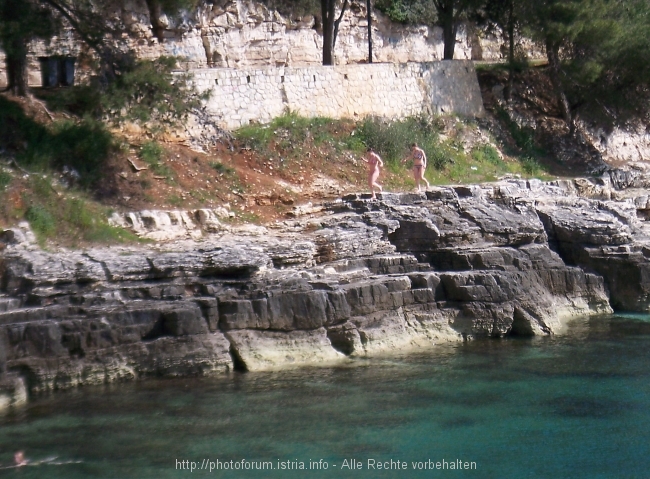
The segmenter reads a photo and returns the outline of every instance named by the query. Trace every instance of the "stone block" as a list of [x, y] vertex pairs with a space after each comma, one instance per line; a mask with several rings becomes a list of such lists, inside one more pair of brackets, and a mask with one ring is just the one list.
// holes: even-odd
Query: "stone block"
[[328, 300], [326, 291], [306, 291], [304, 292], [274, 294], [268, 297], [268, 312], [271, 329], [287, 330], [298, 329], [313, 329], [324, 326], [327, 322], [327, 310]]
[[189, 308], [170, 311], [163, 313], [162, 320], [164, 333], [174, 336], [182, 336], [202, 334], [208, 333], [208, 326], [203, 316], [199, 307]]
[[232, 300], [219, 302], [219, 312], [220, 326], [222, 330], [241, 329], [268, 329], [270, 326], [268, 319], [266, 304], [266, 299], [255, 300], [255, 308], [251, 300]]

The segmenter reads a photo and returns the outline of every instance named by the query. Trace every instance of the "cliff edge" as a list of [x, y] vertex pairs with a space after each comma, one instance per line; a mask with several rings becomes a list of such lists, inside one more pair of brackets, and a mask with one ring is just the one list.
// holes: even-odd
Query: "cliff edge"
[[[42, 251], [25, 227], [3, 230], [0, 246], [0, 407], [24, 402], [30, 393], [143, 377], [221, 374], [235, 370], [264, 370], [289, 366], [331, 364], [365, 356], [431, 347], [440, 342], [509, 335], [546, 335], [560, 332], [566, 320], [574, 316], [608, 313], [615, 309], [646, 312], [650, 306], [647, 217], [650, 206], [646, 189], [650, 179], [642, 170], [611, 171], [599, 178], [551, 181], [509, 180], [491, 184], [434, 188], [424, 193], [383, 194], [378, 201], [355, 194], [321, 205], [322, 211], [269, 227], [231, 227], [196, 240], [182, 239], [145, 247], [112, 247], [73, 251]], [[196, 222], [176, 226], [206, 230], [205, 212], [184, 212]], [[165, 222], [148, 222], [154, 229]]]

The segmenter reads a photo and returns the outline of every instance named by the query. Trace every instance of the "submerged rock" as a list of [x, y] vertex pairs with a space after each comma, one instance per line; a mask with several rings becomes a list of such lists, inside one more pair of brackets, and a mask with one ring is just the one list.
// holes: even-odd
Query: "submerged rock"
[[0, 410], [23, 402], [29, 393], [142, 377], [220, 374], [237, 369], [248, 371], [336, 363], [355, 357], [426, 347], [442, 342], [511, 335], [545, 335], [560, 332], [569, 317], [612, 312], [612, 308], [640, 311], [650, 310], [650, 265], [646, 220], [649, 201], [642, 191], [615, 189], [613, 181], [579, 179], [546, 183], [519, 180], [479, 186], [439, 188], [420, 194], [385, 194], [374, 202], [353, 194], [324, 208], [319, 230], [312, 223], [271, 233], [238, 235], [235, 227], [218, 237], [205, 235], [201, 241], [183, 240], [150, 247], [99, 248], [81, 252], [50, 252], [37, 249], [24, 227], [0, 235], [4, 246], [0, 253]]

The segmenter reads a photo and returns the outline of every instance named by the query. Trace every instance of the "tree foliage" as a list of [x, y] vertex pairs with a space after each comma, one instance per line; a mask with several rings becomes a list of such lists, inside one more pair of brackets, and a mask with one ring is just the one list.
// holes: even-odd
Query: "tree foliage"
[[457, 32], [461, 21], [470, 9], [477, 8], [480, 4], [480, 0], [431, 0], [436, 10], [438, 18], [438, 23], [442, 26], [443, 32], [444, 48], [443, 59], [448, 60], [452, 60], [454, 56]]
[[29, 42], [33, 39], [38, 38], [47, 40], [57, 31], [57, 20], [46, 7], [39, 3], [31, 0], [0, 0], [0, 45], [5, 53], [8, 78], [8, 89], [16, 95], [24, 96], [26, 92], [26, 61]]
[[531, 1], [526, 2], [524, 26], [526, 32], [545, 46], [551, 79], [563, 117], [573, 133], [578, 109], [585, 104], [597, 101], [604, 106], [609, 102], [615, 102], [633, 93], [637, 95], [647, 95], [650, 77], [650, 5], [644, 0], [539, 0]]
[[[27, 46], [34, 39], [48, 40], [65, 28], [72, 29], [78, 39], [93, 51], [99, 63], [98, 76], [104, 85], [111, 83], [123, 72], [132, 68], [135, 62], [126, 39], [130, 33], [127, 26], [112, 18], [108, 10], [115, 5], [99, 0], [0, 0], [0, 46], [7, 54], [8, 83], [15, 94], [24, 96], [27, 90], [25, 70], [26, 66]], [[191, 8], [196, 6], [198, 0], [145, 0], [151, 13], [152, 30], [162, 39], [159, 20], [163, 11], [173, 15], [183, 8]], [[130, 0], [119, 0], [126, 3]]]
[[431, 0], [377, 0], [374, 7], [389, 17], [392, 21], [405, 24], [419, 24], [432, 25], [437, 21], [437, 16]]
[[504, 95], [509, 101], [514, 81], [514, 75], [517, 68], [517, 62], [515, 52], [515, 34], [521, 32], [524, 10], [524, 2], [513, 0], [486, 0], [482, 7], [472, 12], [471, 17], [481, 26], [494, 33], [495, 29], [501, 32], [501, 36], [507, 40], [508, 64], [509, 75], [507, 87], [504, 92]]

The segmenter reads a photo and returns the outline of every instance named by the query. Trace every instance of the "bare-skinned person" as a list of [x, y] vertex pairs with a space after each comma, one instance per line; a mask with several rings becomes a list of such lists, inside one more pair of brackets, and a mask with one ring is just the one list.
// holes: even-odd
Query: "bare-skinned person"
[[383, 162], [381, 158], [372, 148], [368, 148], [365, 157], [362, 158], [364, 162], [368, 164], [368, 184], [370, 189], [372, 193], [371, 199], [376, 199], [375, 191], [376, 187], [380, 193], [383, 191], [381, 184], [376, 183], [380, 173], [380, 168], [383, 167]]
[[404, 160], [413, 159], [413, 171], [414, 179], [416, 183], [417, 191], [420, 192], [420, 184], [422, 181], [426, 183], [426, 188], [430, 187], [428, 180], [424, 176], [427, 164], [427, 158], [425, 153], [422, 149], [418, 147], [417, 143], [413, 143], [411, 146], [411, 155]]
[[24, 455], [23, 451], [17, 451], [14, 455], [14, 466], [16, 467], [20, 467], [24, 466], [28, 464], [28, 462]]

